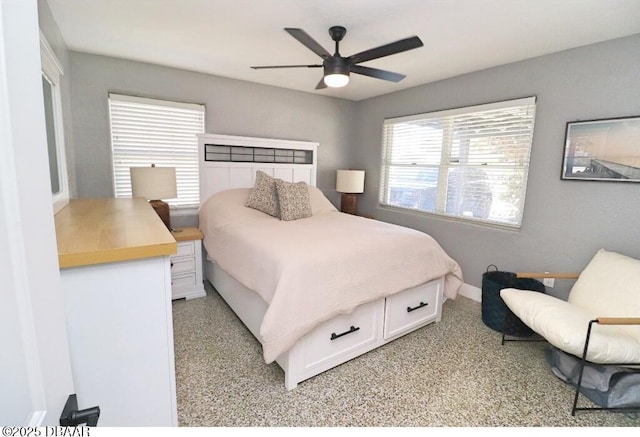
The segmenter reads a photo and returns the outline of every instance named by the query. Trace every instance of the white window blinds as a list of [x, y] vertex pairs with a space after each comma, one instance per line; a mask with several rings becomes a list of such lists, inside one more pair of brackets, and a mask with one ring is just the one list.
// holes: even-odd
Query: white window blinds
[[535, 97], [521, 99], [385, 120], [383, 128], [383, 153], [381, 171], [380, 204], [384, 205], [420, 211], [468, 220], [486, 222], [520, 228], [522, 220], [535, 116]]
[[173, 208], [197, 207], [199, 203], [198, 141], [195, 134], [204, 133], [204, 105], [173, 102], [129, 96], [109, 94], [109, 102], [113, 164], [114, 193], [116, 197], [131, 197], [130, 167], [144, 167], [154, 164], [158, 167], [175, 167], [178, 197], [174, 199], [163, 199]]

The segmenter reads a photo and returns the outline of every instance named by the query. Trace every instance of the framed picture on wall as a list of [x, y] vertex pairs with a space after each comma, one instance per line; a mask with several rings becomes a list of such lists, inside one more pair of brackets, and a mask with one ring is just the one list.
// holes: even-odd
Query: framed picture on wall
[[568, 122], [566, 127], [564, 157], [563, 162], [562, 179], [581, 180], [640, 182], [640, 116], [621, 118]]

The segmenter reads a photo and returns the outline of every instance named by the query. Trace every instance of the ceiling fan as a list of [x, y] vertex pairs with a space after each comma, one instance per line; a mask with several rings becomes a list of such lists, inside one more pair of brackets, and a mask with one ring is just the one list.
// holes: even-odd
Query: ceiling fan
[[388, 81], [398, 82], [405, 78], [405, 75], [379, 69], [358, 65], [364, 62], [422, 47], [423, 43], [418, 36], [414, 36], [368, 50], [346, 57], [341, 56], [339, 52], [339, 44], [347, 32], [343, 26], [334, 26], [329, 29], [329, 33], [335, 44], [335, 52], [333, 56], [303, 30], [296, 28], [284, 28], [288, 33], [324, 60], [322, 64], [302, 65], [256, 66], [252, 66], [253, 69], [288, 68], [316, 68], [323, 67], [324, 71], [323, 77], [317, 85], [315, 89], [322, 89], [328, 87], [341, 87], [348, 84], [350, 72]]

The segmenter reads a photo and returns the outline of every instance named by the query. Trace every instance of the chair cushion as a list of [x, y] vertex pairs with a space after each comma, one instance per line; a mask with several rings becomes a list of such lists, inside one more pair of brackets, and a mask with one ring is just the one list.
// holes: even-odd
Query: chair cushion
[[[500, 294], [505, 303], [524, 323], [554, 346], [568, 353], [582, 358], [589, 321], [599, 316], [593, 312], [549, 295], [537, 292], [509, 288], [501, 289]], [[596, 325], [592, 330], [588, 353], [587, 360], [598, 364], [615, 363], [640, 363], [640, 343], [632, 336], [615, 326], [608, 326]]]
[[[600, 249], [581, 273], [571, 290], [568, 298], [568, 302], [591, 312], [597, 317], [640, 317], [640, 261], [621, 254]], [[640, 326], [625, 325], [619, 327], [640, 342]]]

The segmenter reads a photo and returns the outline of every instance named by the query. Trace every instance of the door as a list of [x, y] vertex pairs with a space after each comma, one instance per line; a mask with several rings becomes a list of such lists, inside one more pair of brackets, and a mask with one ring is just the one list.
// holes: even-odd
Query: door
[[41, 76], [37, 3], [33, 1], [0, 0], [0, 285], [0, 425], [56, 425], [68, 396], [74, 392], [67, 340], [62, 292], [60, 288], [50, 183]]

